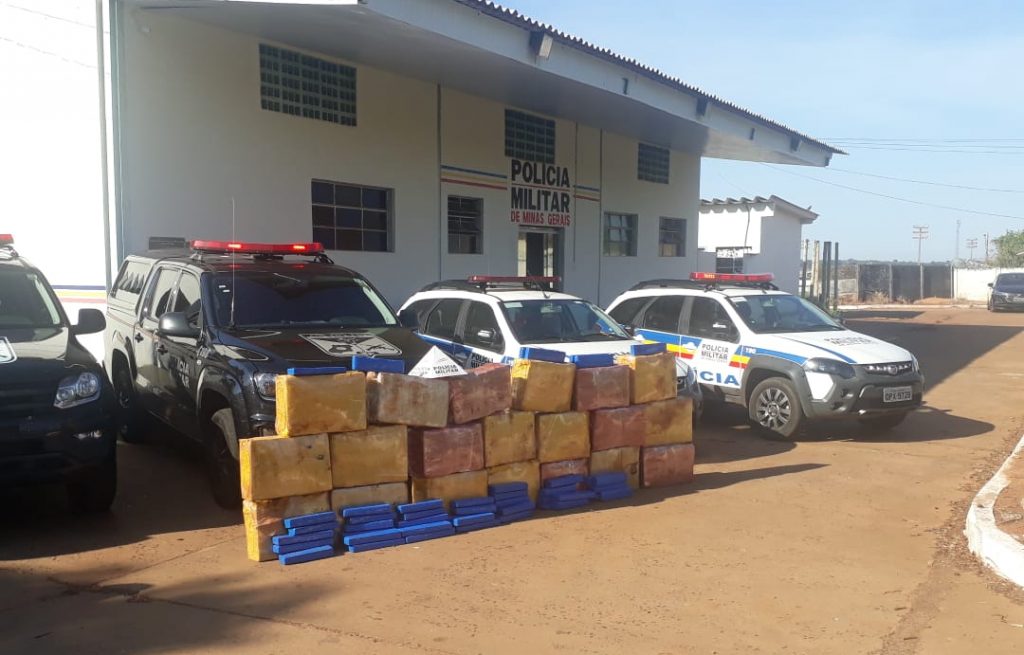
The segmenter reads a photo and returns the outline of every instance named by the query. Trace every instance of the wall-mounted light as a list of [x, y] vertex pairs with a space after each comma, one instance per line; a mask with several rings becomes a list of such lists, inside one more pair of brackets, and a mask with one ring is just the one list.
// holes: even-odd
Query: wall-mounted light
[[553, 39], [549, 33], [542, 31], [535, 31], [530, 33], [530, 46], [535, 56], [541, 59], [548, 59], [553, 45]]

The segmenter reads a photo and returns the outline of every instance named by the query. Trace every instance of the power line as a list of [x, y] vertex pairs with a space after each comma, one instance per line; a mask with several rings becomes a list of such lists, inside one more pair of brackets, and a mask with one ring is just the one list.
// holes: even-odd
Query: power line
[[1024, 216], [1011, 215], [974, 210], [915, 200], [871, 191], [825, 180], [815, 177], [779, 168], [761, 161], [762, 165], [774, 170], [791, 175], [804, 178], [828, 185], [874, 196], [916, 205], [948, 210], [964, 213], [1017, 220], [1024, 220]]
[[58, 53], [39, 48], [4, 36], [0, 36], [0, 41], [8, 42], [13, 45], [37, 52], [38, 53], [58, 58], [66, 62], [91, 69], [97, 69], [97, 66], [93, 64], [88, 64], [72, 59], [66, 57]]
[[1018, 150], [974, 150], [962, 148], [942, 148], [937, 146], [919, 147], [902, 147], [875, 145], [858, 145], [841, 143], [834, 140], [830, 142], [845, 149], [873, 150], [886, 151], [901, 151], [925, 153], [947, 153], [972, 154], [1024, 155], [1024, 149]]
[[64, 17], [51, 14], [26, 7], [8, 3], [0, 3], [0, 6], [2, 6], [21, 11], [72, 24], [84, 27], [91, 29], [95, 29], [95, 24], [91, 24]]
[[1005, 138], [935, 139], [911, 138], [892, 138], [870, 137], [822, 137], [830, 141], [859, 142], [906, 142], [929, 143], [970, 143], [993, 142], [1024, 142], [1024, 138], [1019, 138], [1015, 137]]
[[1024, 190], [981, 187], [936, 182], [882, 175], [834, 167], [830, 167], [825, 170], [830, 170], [869, 177], [897, 181], [934, 186], [945, 187], [968, 190], [1003, 193], [1015, 193], [1024, 194]]

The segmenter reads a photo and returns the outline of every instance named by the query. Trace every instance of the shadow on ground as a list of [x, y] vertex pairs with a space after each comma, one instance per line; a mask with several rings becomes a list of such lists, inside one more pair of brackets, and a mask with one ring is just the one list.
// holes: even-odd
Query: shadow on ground
[[45, 486], [0, 490], [0, 507], [4, 507], [4, 520], [0, 525], [0, 561], [50, 556], [89, 551], [140, 542], [154, 535], [236, 525], [241, 522], [241, 511], [222, 509], [213, 502], [202, 464], [197, 454], [179, 440], [155, 433], [152, 443], [136, 445], [118, 444], [118, 494], [112, 509], [107, 513], [89, 516], [77, 516], [69, 513], [63, 486]]
[[[304, 582], [301, 587], [284, 585], [259, 588], [246, 587], [244, 574], [218, 576], [215, 581], [185, 575], [181, 581], [159, 587], [161, 598], [175, 598], [172, 602], [148, 597], [150, 584], [80, 586], [58, 583], [36, 575], [0, 569], [0, 652], [9, 655], [48, 653], [98, 653], [231, 652], [289, 652], [285, 644], [264, 639], [270, 630], [283, 628], [273, 618], [289, 614], [329, 591], [335, 595], [344, 588], [336, 582], [331, 585]], [[205, 609], [216, 607], [236, 607], [238, 611], [227, 612]]]
[[924, 313], [922, 310], [902, 309], [864, 309], [862, 310], [854, 309], [852, 310], [843, 310], [842, 314], [844, 319], [848, 321], [868, 319], [912, 319], [917, 317]]

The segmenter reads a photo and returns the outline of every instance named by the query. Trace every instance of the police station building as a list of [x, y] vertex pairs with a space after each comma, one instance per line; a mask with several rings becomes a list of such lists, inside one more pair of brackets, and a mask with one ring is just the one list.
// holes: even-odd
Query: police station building
[[356, 2], [275, 2], [114, 0], [108, 5], [112, 190], [108, 215], [113, 267], [124, 254], [146, 249], [153, 238], [224, 239], [259, 242], [320, 241], [335, 261], [365, 274], [396, 306], [426, 282], [475, 274], [561, 275], [564, 290], [604, 304], [640, 279], [687, 276], [696, 266], [701, 157], [712, 157], [826, 167], [835, 149], [628, 59], [482, 0], [360, 0]]

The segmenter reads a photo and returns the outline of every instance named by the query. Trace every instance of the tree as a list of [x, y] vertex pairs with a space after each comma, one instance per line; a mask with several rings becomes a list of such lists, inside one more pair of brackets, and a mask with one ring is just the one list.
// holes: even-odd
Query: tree
[[993, 239], [995, 250], [994, 265], [1001, 267], [1017, 267], [1024, 266], [1024, 230], [1017, 231], [1008, 231], [1002, 236]]

